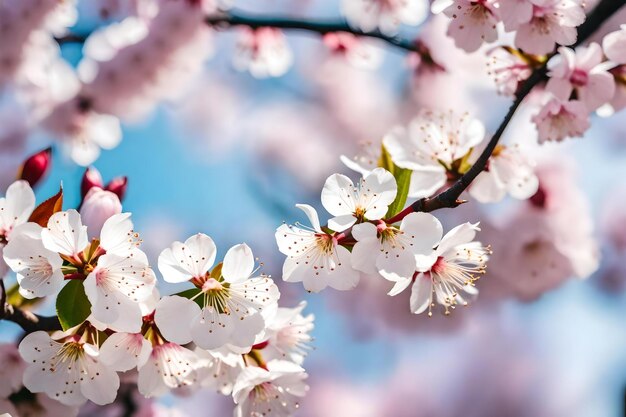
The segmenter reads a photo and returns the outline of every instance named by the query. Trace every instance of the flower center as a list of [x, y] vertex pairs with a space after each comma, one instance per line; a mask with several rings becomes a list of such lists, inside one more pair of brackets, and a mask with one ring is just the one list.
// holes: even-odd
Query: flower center
[[581, 87], [587, 85], [588, 81], [588, 76], [587, 72], [579, 69], [575, 69], [570, 78], [570, 82], [575, 86]]
[[336, 240], [331, 236], [327, 234], [323, 233], [319, 233], [315, 235], [316, 243], [318, 250], [323, 253], [328, 255], [334, 253], [334, 248], [336, 244]]
[[202, 290], [203, 292], [216, 291], [220, 291], [224, 288], [222, 284], [214, 278], [209, 278], [202, 286]]
[[355, 210], [354, 215], [359, 221], [364, 221], [365, 219], [365, 212], [366, 212], [365, 208], [361, 207], [357, 207]]

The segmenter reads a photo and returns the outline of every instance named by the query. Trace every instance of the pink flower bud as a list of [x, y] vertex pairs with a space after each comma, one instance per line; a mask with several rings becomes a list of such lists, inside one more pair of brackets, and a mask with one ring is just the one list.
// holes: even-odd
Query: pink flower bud
[[25, 180], [33, 187], [38, 184], [43, 177], [47, 174], [51, 165], [51, 158], [52, 150], [50, 147], [27, 158], [22, 167], [19, 179]]
[[103, 181], [102, 177], [100, 173], [96, 168], [92, 167], [88, 167], [85, 171], [82, 179], [81, 186], [81, 196], [84, 198], [93, 187], [104, 188]]
[[117, 195], [112, 192], [104, 190], [98, 187], [93, 187], [88, 192], [84, 199], [80, 212], [83, 224], [88, 227], [88, 232], [90, 237], [98, 237], [105, 221], [114, 215], [122, 212], [122, 205]]
[[121, 202], [123, 200], [127, 189], [127, 177], [117, 177], [110, 181], [105, 188], [108, 191], [112, 192], [117, 195]]

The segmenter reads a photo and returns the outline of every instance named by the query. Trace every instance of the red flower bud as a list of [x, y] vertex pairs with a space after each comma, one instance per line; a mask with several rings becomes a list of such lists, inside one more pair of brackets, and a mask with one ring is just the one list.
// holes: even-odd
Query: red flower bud
[[546, 203], [547, 197], [546, 192], [540, 186], [537, 191], [529, 200], [532, 205], [540, 209], [544, 209], [546, 207]]
[[261, 350], [268, 346], [269, 342], [270, 341], [266, 341], [259, 343], [252, 346], [251, 350]]
[[92, 167], [88, 167], [85, 171], [82, 179], [81, 186], [81, 196], [84, 198], [87, 194], [91, 188], [95, 187], [104, 188], [103, 181], [100, 172], [96, 168]]
[[51, 164], [52, 149], [50, 147], [33, 155], [26, 159], [21, 168], [18, 178], [27, 181], [32, 187], [36, 186], [47, 173], [49, 171]]
[[122, 201], [125, 195], [127, 188], [127, 177], [117, 177], [110, 181], [105, 188], [106, 190], [111, 192], [117, 195], [120, 201]]

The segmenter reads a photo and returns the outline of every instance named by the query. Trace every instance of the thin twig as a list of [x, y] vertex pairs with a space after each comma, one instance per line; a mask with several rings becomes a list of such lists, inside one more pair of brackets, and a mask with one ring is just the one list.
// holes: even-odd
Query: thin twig
[[[547, 77], [547, 63], [535, 70], [527, 80], [521, 85], [511, 106], [505, 117], [486, 147], [472, 167], [449, 188], [434, 197], [421, 199], [417, 201], [403, 211], [404, 215], [414, 211], [430, 212], [442, 208], [454, 208], [461, 204], [460, 196], [485, 167], [498, 142], [521, 103], [537, 84], [541, 83]], [[602, 0], [578, 29], [578, 38], [573, 47], [580, 45], [592, 35], [609, 17], [626, 4], [626, 0]]]
[[414, 41], [386, 35], [378, 31], [366, 32], [350, 27], [345, 20], [341, 19], [330, 20], [326, 21], [322, 20], [313, 20], [284, 17], [272, 17], [254, 16], [238, 12], [230, 11], [225, 14], [208, 16], [205, 20], [207, 24], [217, 27], [245, 26], [254, 29], [265, 27], [270, 27], [291, 30], [307, 31], [323, 35], [330, 33], [343, 32], [348, 32], [360, 37], [366, 37], [378, 39], [403, 50], [418, 52], [418, 44]]
[[4, 320], [18, 324], [26, 333], [34, 332], [40, 330], [48, 331], [61, 330], [62, 328], [60, 323], [58, 317], [54, 316], [49, 317], [37, 315], [29, 311], [20, 309], [5, 302], [3, 312]]

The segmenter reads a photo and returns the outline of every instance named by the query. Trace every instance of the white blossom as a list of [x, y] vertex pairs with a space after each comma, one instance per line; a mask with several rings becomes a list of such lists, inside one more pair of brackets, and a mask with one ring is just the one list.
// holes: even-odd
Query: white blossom
[[409, 196], [415, 198], [429, 197], [447, 183], [447, 171], [454, 169], [453, 164], [462, 158], [484, 139], [485, 129], [481, 122], [472, 118], [467, 114], [457, 115], [452, 112], [442, 112], [424, 111], [411, 121], [408, 128], [397, 127], [384, 137], [383, 142], [393, 161], [398, 166], [412, 170]]
[[[264, 330], [264, 315], [266, 311], [275, 308], [279, 295], [278, 289], [269, 277], [253, 277], [255, 260], [250, 249], [246, 244], [235, 245], [227, 252], [219, 274], [214, 276], [209, 272], [215, 258], [215, 246], [211, 238], [201, 233], [191, 237], [184, 243], [176, 242], [169, 248], [164, 250], [159, 257], [159, 268], [166, 281], [172, 282], [191, 281], [198, 290], [192, 300], [178, 296], [164, 297], [159, 303], [155, 317], [156, 322], [166, 338], [177, 343], [186, 343], [192, 340], [199, 346], [206, 349], [213, 349], [229, 344], [241, 347], [253, 346], [256, 336]], [[180, 322], [190, 323], [191, 330], [189, 335], [181, 333]], [[202, 308], [195, 302], [196, 297], [200, 302]]]
[[119, 387], [119, 378], [116, 372], [100, 362], [98, 355], [98, 346], [87, 343], [76, 337], [72, 336], [63, 341], [54, 340], [45, 331], [37, 331], [26, 336], [19, 345], [19, 352], [28, 365], [24, 375], [24, 385], [33, 393], [44, 392], [53, 399], [67, 405], [79, 405], [88, 400], [100, 405], [108, 404], [114, 401]]
[[[478, 294], [478, 290], [474, 287], [474, 282], [484, 273], [489, 251], [478, 242], [474, 241], [476, 231], [480, 230], [476, 224], [464, 223], [451, 230], [437, 243], [436, 248], [427, 255], [416, 256], [416, 270], [412, 278], [402, 277], [397, 280], [389, 295], [396, 295], [403, 291], [412, 284], [410, 303], [411, 312], [419, 314], [427, 310], [430, 316], [435, 302], [443, 306], [446, 314], [458, 304], [467, 305], [466, 297], [472, 297]], [[441, 235], [442, 227], [435, 218], [430, 225], [430, 233]], [[424, 233], [429, 230], [424, 227]]]
[[313, 207], [300, 203], [297, 207], [304, 211], [311, 223], [312, 228], [295, 226], [284, 224], [277, 229], [275, 236], [280, 251], [287, 256], [283, 268], [283, 280], [287, 282], [303, 282], [304, 288], [309, 291], [318, 292], [329, 286], [338, 290], [348, 290], [354, 288], [359, 280], [359, 272], [351, 268], [350, 253], [345, 247], [339, 245], [336, 237], [322, 230], [317, 213]]
[[357, 186], [346, 176], [339, 174], [331, 175], [326, 181], [322, 190], [321, 199], [324, 208], [335, 217], [331, 218], [328, 222], [328, 228], [338, 232], [346, 230], [358, 221], [380, 219], [386, 214], [388, 207], [395, 199], [397, 192], [396, 180], [390, 172], [382, 168], [377, 168], [362, 178]]
[[501, 201], [507, 193], [517, 199], [523, 200], [529, 198], [537, 192], [539, 184], [537, 177], [534, 172], [534, 163], [520, 150], [519, 146], [507, 147], [501, 144], [494, 151], [488, 161], [487, 168], [478, 175], [470, 186], [469, 191], [470, 195], [481, 203], [489, 203]]
[[304, 381], [308, 376], [301, 367], [291, 362], [275, 360], [267, 363], [267, 370], [259, 367], [246, 367], [240, 374], [233, 388], [233, 398], [236, 404], [235, 417], [255, 417], [269, 415], [280, 417], [289, 417], [299, 408], [299, 402], [309, 388]]

